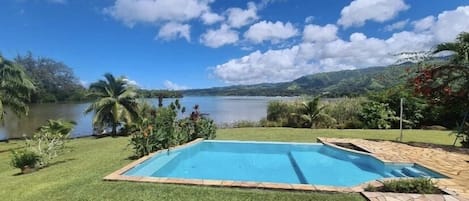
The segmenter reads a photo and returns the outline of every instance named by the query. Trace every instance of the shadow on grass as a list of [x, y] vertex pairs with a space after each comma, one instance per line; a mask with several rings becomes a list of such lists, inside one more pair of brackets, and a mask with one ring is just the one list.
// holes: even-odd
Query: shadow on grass
[[133, 160], [131, 161], [139, 159], [140, 157], [133, 155], [128, 157], [127, 156], [126, 160]]
[[120, 134], [116, 135], [106, 134], [94, 134], [90, 136], [97, 138], [95, 139], [97, 139], [109, 137], [114, 138], [124, 137], [128, 137], [130, 135], [126, 134]]
[[73, 158], [69, 158], [71, 159], [66, 159], [58, 161], [53, 162], [44, 167], [40, 168], [37, 169], [37, 170], [30, 173], [28, 173], [24, 174], [20, 172], [18, 173], [13, 174], [12, 176], [19, 176], [24, 175], [31, 174], [35, 172], [42, 170], [40, 169], [48, 168], [52, 166], [53, 166], [65, 163], [67, 162], [77, 160]]
[[0, 150], [0, 153], [8, 152], [20, 149], [24, 148], [26, 146], [21, 146], [19, 147], [11, 148], [3, 150]]

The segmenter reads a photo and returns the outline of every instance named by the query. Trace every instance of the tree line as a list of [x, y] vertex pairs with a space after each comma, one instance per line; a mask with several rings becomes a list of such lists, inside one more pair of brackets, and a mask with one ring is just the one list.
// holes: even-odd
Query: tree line
[[[7, 61], [10, 63], [18, 66], [18, 69], [23, 69], [25, 74], [35, 87], [35, 90], [31, 91], [30, 97], [27, 103], [75, 102], [91, 101], [92, 97], [89, 96], [90, 92], [89, 89], [82, 85], [79, 78], [74, 73], [72, 69], [64, 63], [47, 57], [36, 57], [30, 52], [25, 54], [16, 56], [12, 61]], [[138, 89], [137, 92], [139, 97], [148, 98], [156, 98], [161, 97], [165, 98], [176, 97], [183, 97], [181, 92], [165, 90]], [[6, 60], [2, 56], [2, 60]]]

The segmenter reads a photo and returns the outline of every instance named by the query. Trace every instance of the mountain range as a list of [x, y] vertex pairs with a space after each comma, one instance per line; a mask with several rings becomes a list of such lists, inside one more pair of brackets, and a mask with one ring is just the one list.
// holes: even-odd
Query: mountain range
[[409, 73], [416, 69], [416, 65], [411, 63], [404, 63], [404, 64], [381, 67], [374, 67], [352, 70], [346, 70], [320, 73], [303, 76], [290, 82], [274, 83], [266, 83], [250, 85], [238, 85], [222, 87], [216, 87], [204, 89], [192, 89], [181, 91], [186, 96], [287, 96], [310, 95], [327, 94], [328, 97], [353, 96], [358, 96], [373, 91], [380, 91], [402, 83], [408, 80]]

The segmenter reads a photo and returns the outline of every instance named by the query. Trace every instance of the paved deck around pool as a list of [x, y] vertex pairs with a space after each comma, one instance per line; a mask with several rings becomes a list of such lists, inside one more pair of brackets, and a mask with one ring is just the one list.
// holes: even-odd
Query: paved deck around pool
[[420, 194], [411, 194], [391, 193], [369, 192], [363, 192], [362, 195], [370, 201], [467, 201], [466, 199], [455, 196], [447, 195], [425, 194], [424, 195]]
[[[396, 162], [417, 163], [445, 175], [450, 178], [440, 179], [439, 178], [436, 184], [439, 188], [449, 191], [454, 192], [464, 198], [469, 199], [469, 155], [450, 152], [435, 148], [426, 148], [416, 147], [405, 144], [386, 141], [374, 141], [361, 139], [329, 138], [318, 138], [318, 141], [329, 143], [351, 143], [359, 147], [368, 151], [381, 160], [387, 162]], [[401, 199], [376, 199], [374, 200], [399, 200]], [[440, 201], [445, 199], [436, 199]]]

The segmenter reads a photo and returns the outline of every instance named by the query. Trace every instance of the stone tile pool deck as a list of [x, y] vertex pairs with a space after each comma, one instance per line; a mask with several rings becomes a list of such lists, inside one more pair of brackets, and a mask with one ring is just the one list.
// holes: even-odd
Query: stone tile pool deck
[[[321, 137], [316, 140], [327, 145], [334, 146], [333, 143], [350, 143], [369, 152], [368, 154], [373, 156], [385, 162], [417, 163], [438, 172], [450, 178], [438, 179], [436, 185], [440, 188], [452, 194], [447, 196], [420, 197], [410, 200], [466, 200], [463, 198], [469, 198], [469, 162], [469, 155], [460, 154], [446, 151], [439, 149], [415, 147], [404, 144], [387, 141], [375, 141], [360, 139], [336, 138], [327, 138]], [[143, 182], [196, 185], [250, 188], [290, 190], [313, 191], [346, 192], [361, 192], [369, 200], [401, 200], [391, 196], [385, 197], [390, 194], [386, 193], [371, 193], [372, 197], [367, 197], [364, 188], [371, 184], [377, 186], [381, 185], [380, 181], [372, 181], [353, 187], [341, 187], [301, 184], [289, 184], [258, 182], [246, 182], [219, 180], [187, 179], [181, 179], [158, 177], [149, 177], [127, 176], [123, 174], [136, 165], [141, 163], [155, 155], [167, 150], [162, 150], [141, 158], [106, 176], [103, 180], [110, 181], [120, 181]], [[178, 149], [202, 141], [201, 138], [183, 145], [171, 149]], [[436, 198], [434, 199], [425, 199], [427, 198]], [[412, 194], [405, 194], [410, 196]]]
[[469, 198], [469, 162], [469, 155], [450, 152], [441, 149], [433, 148], [426, 148], [411, 146], [406, 144], [387, 141], [375, 141], [360, 139], [336, 138], [322, 138], [318, 138], [318, 141], [326, 143], [351, 143], [361, 148], [366, 150], [382, 161], [389, 162], [417, 163], [438, 172], [450, 178], [438, 179], [436, 184], [439, 188], [450, 192], [454, 192], [458, 195], [467, 199]]

